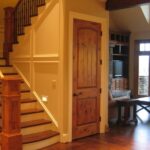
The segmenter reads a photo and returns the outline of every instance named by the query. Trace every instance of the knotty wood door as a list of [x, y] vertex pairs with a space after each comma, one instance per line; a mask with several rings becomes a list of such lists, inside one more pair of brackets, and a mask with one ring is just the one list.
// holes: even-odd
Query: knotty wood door
[[73, 53], [73, 118], [72, 123], [73, 121], [73, 129], [72, 134], [74, 139], [91, 135], [98, 133], [99, 133], [100, 103], [100, 68], [99, 61], [100, 53], [101, 31], [101, 24], [86, 21], [78, 20], [74, 19], [74, 26]]

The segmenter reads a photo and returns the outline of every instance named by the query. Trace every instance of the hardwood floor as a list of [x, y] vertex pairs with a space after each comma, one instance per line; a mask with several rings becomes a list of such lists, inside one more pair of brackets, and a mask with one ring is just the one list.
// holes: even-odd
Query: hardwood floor
[[143, 118], [138, 120], [138, 124], [137, 126], [133, 125], [123, 126], [115, 126], [112, 128], [111, 128], [109, 133], [103, 134], [99, 134], [85, 138], [74, 141], [71, 143], [65, 144], [61, 144], [61, 143], [53, 145], [53, 146], [42, 149], [43, 150], [150, 150], [150, 115], [145, 111], [140, 111], [137, 115], [141, 118]]

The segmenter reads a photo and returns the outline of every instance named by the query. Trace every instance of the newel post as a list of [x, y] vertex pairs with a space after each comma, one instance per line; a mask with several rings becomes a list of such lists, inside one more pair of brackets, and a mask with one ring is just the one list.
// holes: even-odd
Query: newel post
[[7, 7], [3, 10], [5, 11], [4, 26], [4, 38], [3, 51], [3, 55], [7, 60], [7, 64], [9, 64], [9, 52], [12, 51], [12, 45], [14, 41], [14, 8], [10, 7]]
[[1, 133], [2, 139], [2, 150], [22, 150], [22, 138], [20, 126], [20, 80], [21, 82], [20, 78], [8, 77], [10, 78], [3, 78], [2, 81], [2, 135]]

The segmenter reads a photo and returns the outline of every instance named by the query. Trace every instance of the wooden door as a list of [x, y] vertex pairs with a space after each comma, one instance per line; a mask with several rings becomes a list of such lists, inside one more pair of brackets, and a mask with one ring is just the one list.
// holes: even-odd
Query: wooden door
[[74, 20], [74, 29], [73, 50], [73, 121], [72, 119], [73, 125], [73, 139], [76, 139], [82, 137], [99, 133], [100, 109], [100, 64], [99, 66], [100, 59], [99, 61], [100, 53], [101, 31], [101, 24], [86, 21], [78, 20]]

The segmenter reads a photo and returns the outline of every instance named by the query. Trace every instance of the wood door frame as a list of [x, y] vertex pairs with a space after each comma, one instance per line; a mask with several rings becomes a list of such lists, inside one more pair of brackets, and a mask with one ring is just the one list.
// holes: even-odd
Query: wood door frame
[[[68, 112], [72, 112], [70, 113], [68, 113], [68, 138], [67, 136], [68, 141], [72, 141], [72, 113], [73, 91], [73, 55], [73, 21], [74, 19], [78, 19], [88, 21], [99, 23], [101, 24], [101, 30], [102, 32], [105, 31], [105, 35], [102, 36], [101, 41], [101, 49], [103, 48], [107, 49], [108, 47], [108, 40], [109, 32], [107, 27], [108, 23], [108, 20], [105, 18], [97, 17], [81, 13], [74, 12], [70, 12], [69, 15], [69, 36], [68, 34], [69, 40], [69, 44], [68, 51], [69, 49], [68, 56], [69, 71], [68, 74], [69, 79], [68, 86], [68, 102], [69, 100], [68, 108]], [[105, 127], [106, 123], [108, 126], [108, 101], [104, 101], [106, 102], [100, 102], [101, 117], [105, 116], [105, 119], [102, 119], [100, 128], [101, 133], [104, 133], [105, 131]], [[100, 96], [100, 99], [108, 97], [108, 93], [107, 90], [109, 89], [105, 89], [106, 91], [105, 95], [103, 92]], [[101, 58], [103, 57], [102, 52], [101, 50], [100, 53]], [[101, 68], [101, 74], [102, 74], [102, 70], [105, 65]], [[106, 72], [104, 71], [103, 71], [104, 73], [108, 73], [108, 69]], [[108, 80], [107, 79], [106, 84], [108, 84]], [[104, 111], [104, 106], [107, 109], [105, 110]], [[104, 41], [106, 42], [103, 42]], [[106, 65], [107, 67], [107, 64]]]

